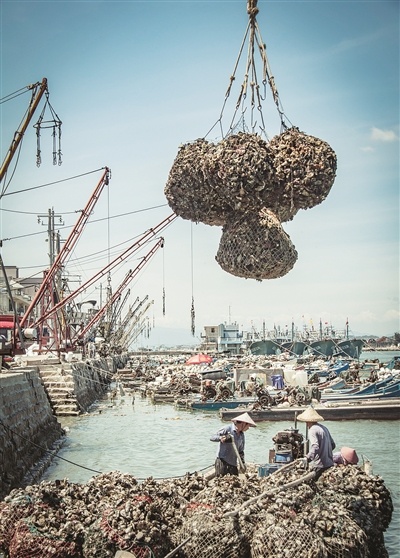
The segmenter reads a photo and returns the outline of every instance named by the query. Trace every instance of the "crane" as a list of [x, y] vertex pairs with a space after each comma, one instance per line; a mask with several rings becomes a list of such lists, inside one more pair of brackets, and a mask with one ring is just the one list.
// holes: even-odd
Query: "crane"
[[[57, 279], [68, 257], [76, 245], [79, 238], [105, 186], [109, 184], [110, 176], [110, 169], [106, 166], [99, 182], [92, 193], [86, 206], [82, 211], [75, 225], [60, 251], [56, 257], [50, 269], [44, 271], [44, 277], [42, 282], [20, 322], [20, 328], [28, 325], [39, 330], [39, 353], [42, 349], [44, 324], [46, 320], [47, 331], [49, 334], [49, 340], [46, 350], [54, 349], [58, 351], [60, 348], [60, 336], [63, 324], [67, 323], [67, 317], [65, 313], [66, 306], [64, 302], [72, 298], [72, 294], [60, 301], [57, 286]], [[52, 314], [52, 321], [47, 319]]]
[[123, 281], [118, 288], [106, 303], [92, 319], [83, 329], [76, 333], [74, 337], [71, 337], [71, 343], [73, 347], [79, 341], [83, 341], [86, 335], [102, 317], [112, 305], [121, 295], [122, 292], [128, 283], [132, 280], [151, 258], [156, 253], [159, 248], [164, 246], [164, 239], [160, 238], [147, 254], [143, 257], [141, 261], [134, 270], [130, 270]]
[[[141, 248], [178, 217], [173, 213], [153, 228], [148, 229], [141, 237], [121, 254], [108, 264], [101, 270], [63, 299], [55, 302], [49, 299], [51, 292], [49, 281], [47, 281], [47, 285], [43, 288], [41, 294], [39, 291], [22, 319], [22, 324], [27, 323], [28, 318], [31, 317], [33, 323], [29, 326], [37, 328], [42, 332], [53, 316], [59, 312], [64, 312], [67, 305], [76, 297], [100, 279]], [[44, 297], [45, 292], [47, 295], [48, 305], [42, 305], [42, 311], [38, 313], [34, 318], [34, 310], [37, 305], [39, 300]], [[58, 258], [51, 268], [55, 268]], [[55, 329], [54, 333], [59, 335], [59, 331]], [[50, 270], [50, 274], [54, 276], [54, 272]], [[53, 317], [53, 323], [56, 321]], [[47, 348], [52, 344], [50, 343]]]
[[44, 93], [48, 92], [48, 87], [47, 78], [43, 78], [41, 83], [38, 82], [34, 84], [27, 86], [28, 89], [32, 90], [32, 95], [29, 107], [26, 116], [15, 133], [8, 151], [0, 169], [0, 182], [2, 181], [7, 172], [9, 166], [26, 130], [35, 112]]
[[121, 296], [119, 299], [116, 304], [113, 305], [112, 312], [109, 324], [108, 325], [108, 329], [110, 335], [115, 330], [118, 319], [120, 319], [121, 314], [122, 310], [126, 303], [130, 295], [130, 289], [128, 289], [123, 299], [121, 301]]
[[139, 297], [136, 298], [134, 305], [131, 306], [128, 311], [124, 318], [117, 329], [112, 335], [110, 339], [110, 344], [115, 344], [118, 340], [123, 334], [128, 326], [128, 325], [144, 302], [148, 299], [148, 295], [139, 303]]
[[[152, 300], [146, 305], [138, 315], [134, 316], [135, 319], [132, 322], [121, 337], [119, 343], [123, 348], [127, 350], [133, 336], [134, 329], [139, 323], [142, 318], [147, 312], [151, 306], [155, 302]], [[139, 326], [141, 332], [143, 328], [143, 321]]]

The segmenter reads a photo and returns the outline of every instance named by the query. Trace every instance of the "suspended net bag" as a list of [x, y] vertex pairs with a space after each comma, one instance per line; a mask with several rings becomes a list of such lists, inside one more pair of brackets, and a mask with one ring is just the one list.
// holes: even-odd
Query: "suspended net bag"
[[210, 225], [222, 226], [225, 222], [225, 214], [229, 212], [229, 208], [215, 190], [213, 185], [209, 182], [205, 170], [206, 159], [209, 152], [214, 149], [214, 145], [203, 139], [199, 139], [192, 143], [188, 143], [180, 147], [169, 174], [167, 183], [164, 190], [169, 205], [176, 214], [185, 219]]
[[297, 127], [293, 127], [274, 137], [269, 143], [269, 147], [273, 154], [274, 167], [281, 186], [281, 193], [280, 204], [291, 212], [291, 207], [295, 210], [312, 208], [324, 201], [330, 191], [335, 179], [337, 166], [336, 154], [327, 142], [299, 131]]
[[258, 280], [277, 278], [285, 275], [292, 269], [297, 259], [297, 252], [288, 235], [283, 229], [279, 220], [273, 212], [264, 208], [257, 213], [240, 214], [224, 227], [216, 257], [216, 260], [223, 270], [238, 277], [251, 278]]
[[240, 133], [230, 135], [216, 145], [214, 149], [208, 152], [206, 160], [206, 169], [209, 183], [213, 185], [214, 190], [222, 200], [226, 201], [232, 211], [229, 213], [240, 211], [257, 211], [261, 207], [271, 207], [279, 199], [278, 184], [273, 165], [273, 159], [267, 143], [259, 135], [252, 133], [238, 132]]

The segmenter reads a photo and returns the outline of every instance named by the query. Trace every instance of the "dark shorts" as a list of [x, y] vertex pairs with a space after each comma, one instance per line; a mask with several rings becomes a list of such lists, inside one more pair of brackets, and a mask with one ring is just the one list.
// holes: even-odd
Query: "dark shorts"
[[215, 461], [215, 473], [217, 477], [222, 476], [224, 476], [228, 474], [238, 476], [238, 467], [229, 464], [224, 460], [218, 457], [217, 457]]

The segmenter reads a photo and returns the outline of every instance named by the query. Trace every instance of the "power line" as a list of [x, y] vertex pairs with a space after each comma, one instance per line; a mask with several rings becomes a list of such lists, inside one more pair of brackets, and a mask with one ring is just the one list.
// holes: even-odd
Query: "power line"
[[[106, 217], [90, 221], [86, 224], [92, 224], [104, 221], [118, 218], [134, 214], [148, 211], [160, 208], [165, 207], [169, 204], [162, 204], [157, 206], [153, 206], [148, 208], [137, 210], [120, 214], [114, 216]], [[22, 235], [0, 239], [0, 243], [2, 242], [24, 238], [29, 236], [46, 234], [46, 230], [33, 233], [29, 233]], [[59, 227], [59, 230], [68, 229], [72, 227], [72, 225], [67, 225], [63, 227]], [[77, 210], [73, 213], [76, 213], [83, 210]], [[0, 211], [4, 211], [4, 209], [0, 209]], [[31, 214], [37, 214], [36, 212]], [[18, 213], [17, 211], [14, 212]]]
[[78, 175], [52, 182], [20, 190], [12, 192], [2, 194], [2, 197], [4, 197], [21, 193], [42, 188], [56, 184], [62, 183], [71, 180], [92, 174], [96, 172], [98, 172], [105, 169], [105, 167], [103, 167], [98, 169], [91, 171]]

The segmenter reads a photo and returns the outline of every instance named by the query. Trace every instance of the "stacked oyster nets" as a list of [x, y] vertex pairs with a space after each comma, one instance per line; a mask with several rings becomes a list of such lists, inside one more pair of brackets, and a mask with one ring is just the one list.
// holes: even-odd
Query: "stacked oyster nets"
[[183, 543], [178, 558], [267, 558], [271, 556], [322, 558], [370, 558], [374, 556], [388, 557], [383, 534], [391, 522], [393, 507], [391, 495], [381, 477], [368, 475], [357, 466], [349, 465], [327, 469], [317, 482], [304, 479], [309, 476], [301, 467], [259, 478], [256, 468], [250, 466], [242, 478], [228, 475], [211, 480], [197, 473], [179, 478], [158, 480], [149, 478], [140, 483], [134, 476], [114, 471], [94, 477], [85, 485], [70, 483], [67, 479], [41, 483], [12, 491], [0, 504], [0, 552], [12, 558], [114, 558], [117, 550], [127, 550], [139, 558], [163, 558]]
[[300, 209], [309, 209], [321, 203], [328, 195], [335, 179], [337, 162], [335, 153], [326, 142], [304, 133], [294, 126], [266, 142], [256, 134], [242, 132], [230, 135], [217, 144], [210, 143], [203, 139], [181, 146], [170, 171], [164, 193], [170, 206], [176, 214], [190, 221], [224, 227], [216, 259], [222, 269], [236, 276], [260, 280], [281, 277], [291, 270], [297, 259], [297, 252], [280, 223], [292, 220]]

